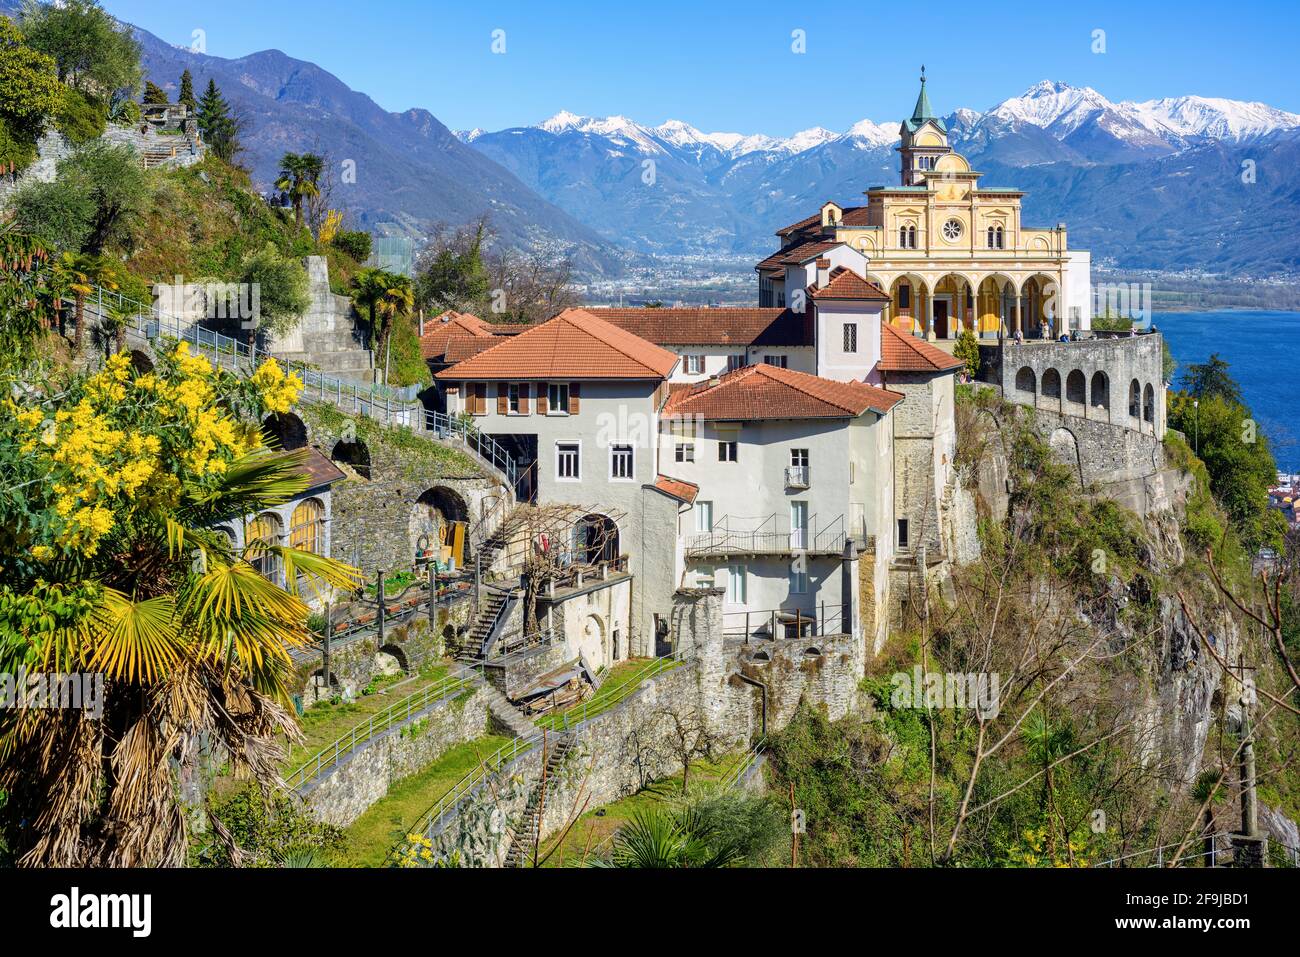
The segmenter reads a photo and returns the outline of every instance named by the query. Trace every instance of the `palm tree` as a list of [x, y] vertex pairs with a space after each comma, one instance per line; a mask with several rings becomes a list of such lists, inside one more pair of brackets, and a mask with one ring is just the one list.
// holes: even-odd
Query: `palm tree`
[[[226, 444], [219, 470], [193, 464], [199, 428], [257, 429], [250, 416], [242, 425], [222, 409], [248, 407], [250, 383], [232, 384], [223, 373], [205, 373], [222, 385], [190, 427], [184, 412], [154, 398], [177, 373], [165, 369], [137, 388], [125, 360], [117, 357], [81, 386], [48, 382], [40, 392], [71, 409], [91, 401], [95, 417], [84, 425], [71, 421], [27, 458], [40, 461], [7, 460], [8, 474], [27, 480], [27, 501], [1, 504], [0, 551], [15, 558], [0, 569], [0, 618], [21, 640], [0, 644], [0, 671], [103, 676], [99, 713], [65, 708], [0, 710], [0, 790], [9, 794], [8, 818], [27, 822], [17, 834], [20, 863], [30, 866], [177, 866], [186, 859], [188, 815], [178, 793], [176, 767], [193, 767], [200, 745], [223, 757], [235, 775], [249, 775], [265, 788], [278, 784], [279, 735], [298, 736], [289, 693], [294, 672], [289, 650], [306, 643], [308, 608], [299, 593], [302, 583], [351, 590], [360, 583], [356, 570], [326, 557], [255, 539], [238, 548], [220, 529], [290, 500], [306, 489], [305, 452], [241, 451], [247, 443]], [[38, 485], [52, 466], [54, 450], [74, 427], [93, 434], [132, 428], [145, 461], [157, 465], [138, 495], [101, 498], [108, 523], [91, 549], [51, 539], [38, 546], [12, 520], [45, 494], [39, 515], [54, 515], [53, 500], [79, 490]], [[283, 589], [258, 574], [254, 562], [269, 557], [285, 571]], [[276, 401], [282, 401], [283, 373], [263, 377]], [[48, 608], [49, 618], [23, 620], [24, 608]], [[178, 349], [177, 365], [194, 361]], [[162, 440], [151, 457], [146, 442]], [[14, 446], [1, 434], [0, 451]]]
[[378, 304], [391, 284], [390, 279], [391, 274], [380, 268], [365, 268], [358, 271], [353, 278], [353, 300], [355, 305], [368, 311], [370, 330], [370, 349], [377, 352], [379, 328], [377, 318]]
[[590, 866], [625, 868], [721, 868], [740, 862], [742, 855], [735, 844], [715, 827], [708, 825], [693, 806], [673, 807], [660, 807], [638, 810], [630, 821], [621, 827], [615, 836], [613, 848], [608, 858], [593, 860]]
[[289, 194], [293, 204], [295, 221], [298, 225], [302, 225], [302, 205], [305, 198], [319, 196], [319, 182], [324, 169], [324, 159], [318, 155], [310, 153], [304, 154], [287, 153], [282, 157], [280, 171], [275, 184], [276, 188]]
[[85, 325], [85, 305], [87, 297], [92, 294], [97, 286], [111, 291], [117, 288], [117, 274], [112, 264], [101, 256], [83, 253], [67, 252], [55, 264], [54, 283], [60, 294], [65, 291], [73, 295], [75, 303], [74, 349], [79, 355], [84, 341]]
[[388, 377], [388, 353], [394, 323], [401, 317], [409, 315], [414, 307], [414, 290], [411, 280], [402, 274], [385, 273], [386, 285], [375, 305], [375, 312], [384, 319], [380, 336], [380, 351], [384, 354], [385, 366], [385, 385]]

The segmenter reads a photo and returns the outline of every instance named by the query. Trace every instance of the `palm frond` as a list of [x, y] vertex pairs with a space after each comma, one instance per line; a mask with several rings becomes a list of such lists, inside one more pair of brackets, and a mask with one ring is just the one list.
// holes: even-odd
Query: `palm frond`
[[179, 657], [182, 644], [176, 630], [176, 610], [173, 595], [167, 594], [141, 601], [135, 601], [121, 592], [105, 588], [100, 606], [95, 612], [94, 647], [88, 666], [101, 670], [111, 679], [151, 682], [164, 675]]

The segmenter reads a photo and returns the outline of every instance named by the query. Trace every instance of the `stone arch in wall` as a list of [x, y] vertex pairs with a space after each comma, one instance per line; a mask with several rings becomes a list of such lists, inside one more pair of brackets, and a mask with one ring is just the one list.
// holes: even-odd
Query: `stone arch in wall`
[[309, 440], [308, 430], [302, 419], [293, 412], [287, 413], [273, 413], [262, 422], [262, 433], [265, 441], [269, 448], [287, 451], [305, 448]]
[[469, 523], [469, 507], [464, 498], [459, 492], [444, 486], [434, 486], [422, 492], [412, 507], [409, 522], [409, 531], [413, 555], [422, 550], [436, 549], [446, 526], [455, 523]]
[[1137, 379], [1133, 379], [1130, 384], [1129, 388], [1128, 405], [1128, 414], [1131, 419], [1136, 420], [1140, 420], [1141, 416], [1141, 403], [1142, 399], [1141, 386]]
[[1044, 408], [1059, 412], [1062, 407], [1062, 383], [1059, 371], [1054, 368], [1049, 368], [1043, 372], [1041, 391]]
[[336, 464], [345, 467], [344, 471], [368, 481], [371, 477], [371, 456], [368, 447], [364, 441], [357, 438], [352, 440], [340, 439], [331, 450], [330, 457]]
[[1101, 419], [1109, 420], [1110, 412], [1109, 379], [1105, 371], [1097, 370], [1093, 375], [1090, 382], [1089, 399], [1090, 408], [1102, 410]]
[[1155, 420], [1155, 395], [1153, 386], [1148, 382], [1143, 389], [1143, 427], [1150, 426], [1154, 432]]
[[1028, 366], [1023, 366], [1017, 371], [1015, 379], [1015, 388], [1020, 397], [1027, 398], [1032, 405], [1035, 401], [1037, 390], [1037, 383], [1035, 374], [1032, 368]]
[[1082, 370], [1074, 369], [1069, 372], [1065, 384], [1065, 400], [1067, 404], [1086, 406], [1086, 379]]
[[1057, 428], [1051, 434], [1049, 442], [1054, 458], [1071, 467], [1079, 481], [1080, 489], [1083, 487], [1081, 458], [1077, 439], [1073, 432], [1065, 428]]
[[406, 652], [398, 645], [390, 643], [382, 646], [376, 651], [376, 667], [381, 673], [392, 674], [397, 672], [392, 670], [390, 662], [394, 662], [401, 673], [410, 673], [410, 664]]
[[134, 349], [129, 352], [129, 360], [132, 368], [136, 373], [141, 375], [150, 373], [154, 371], [155, 367], [153, 360], [144, 351]]

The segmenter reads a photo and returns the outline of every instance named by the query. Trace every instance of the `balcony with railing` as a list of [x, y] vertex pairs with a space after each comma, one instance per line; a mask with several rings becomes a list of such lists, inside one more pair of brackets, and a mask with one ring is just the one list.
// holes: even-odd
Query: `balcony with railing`
[[754, 518], [726, 516], [720, 518], [710, 531], [692, 534], [686, 540], [686, 554], [691, 557], [742, 555], [789, 555], [803, 553], [810, 554], [841, 555], [847, 538], [843, 514], [823, 521], [816, 515], [811, 516], [801, 525], [791, 526], [790, 522], [777, 515]]

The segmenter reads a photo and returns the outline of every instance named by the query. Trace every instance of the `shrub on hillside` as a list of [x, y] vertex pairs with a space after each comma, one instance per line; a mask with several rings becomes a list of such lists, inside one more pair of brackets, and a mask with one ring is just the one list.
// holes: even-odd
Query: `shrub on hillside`
[[372, 251], [372, 236], [368, 232], [356, 230], [345, 230], [337, 233], [332, 241], [332, 245], [344, 252], [358, 263], [363, 265], [369, 258]]
[[107, 126], [107, 107], [95, 98], [89, 97], [77, 90], [70, 88], [65, 91], [62, 103], [54, 118], [56, 127], [62, 133], [74, 144], [84, 144], [101, 137]]

